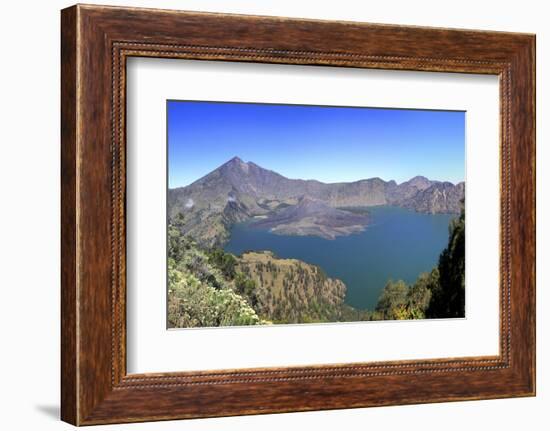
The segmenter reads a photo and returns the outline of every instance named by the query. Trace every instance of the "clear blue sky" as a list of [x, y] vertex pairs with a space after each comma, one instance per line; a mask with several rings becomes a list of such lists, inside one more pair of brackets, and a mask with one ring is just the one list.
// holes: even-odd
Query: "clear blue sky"
[[465, 112], [447, 111], [281, 105], [237, 103], [167, 101], [168, 127], [168, 179], [170, 188], [185, 186], [200, 178], [235, 156], [275, 171], [289, 178], [316, 179], [325, 182], [345, 182], [374, 177], [402, 182], [420, 174], [434, 180], [443, 180], [455, 183], [465, 179]]

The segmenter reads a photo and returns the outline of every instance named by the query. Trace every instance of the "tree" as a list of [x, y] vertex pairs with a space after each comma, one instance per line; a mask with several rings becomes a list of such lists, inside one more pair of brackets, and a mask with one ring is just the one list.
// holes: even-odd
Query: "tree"
[[439, 280], [439, 272], [437, 268], [435, 268], [429, 273], [422, 273], [410, 288], [408, 294], [407, 302], [408, 318], [413, 319], [422, 319], [426, 317], [425, 313], [430, 303], [432, 292], [432, 290], [438, 286]]
[[236, 273], [236, 268], [237, 262], [235, 258], [232, 254], [226, 252], [219, 248], [215, 248], [208, 253], [209, 261], [214, 265], [220, 269], [222, 273], [227, 279], [231, 279], [235, 277]]
[[438, 280], [439, 276], [437, 267], [431, 273], [422, 273], [412, 286], [408, 286], [404, 281], [400, 280], [396, 282], [388, 281], [380, 297], [374, 313], [370, 315], [370, 320], [397, 320], [422, 319], [426, 317], [425, 313], [430, 301], [432, 289], [438, 285]]
[[403, 308], [406, 307], [409, 288], [404, 281], [400, 280], [396, 282], [389, 280], [383, 290], [376, 307], [376, 311], [382, 314], [384, 320], [388, 320], [403, 319]]
[[465, 317], [465, 226], [464, 201], [462, 201], [462, 209], [459, 217], [451, 222], [449, 228], [449, 235], [448, 246], [440, 255], [438, 267], [439, 277], [439, 281], [437, 285], [433, 287], [430, 303], [425, 316], [432, 318], [440, 318]]
[[183, 258], [186, 251], [191, 246], [191, 240], [187, 238], [182, 235], [182, 230], [184, 221], [182, 216], [179, 212], [174, 218], [168, 225], [168, 256], [178, 262]]
[[249, 303], [254, 307], [258, 304], [257, 286], [255, 281], [247, 277], [241, 272], [237, 272], [235, 279], [235, 288], [237, 292], [247, 298]]

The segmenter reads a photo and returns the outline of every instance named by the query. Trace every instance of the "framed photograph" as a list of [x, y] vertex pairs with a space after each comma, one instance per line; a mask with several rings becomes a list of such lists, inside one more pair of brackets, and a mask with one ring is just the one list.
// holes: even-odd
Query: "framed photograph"
[[62, 347], [62, 420], [82, 425], [528, 396], [535, 395], [535, 35], [81, 5], [62, 10]]

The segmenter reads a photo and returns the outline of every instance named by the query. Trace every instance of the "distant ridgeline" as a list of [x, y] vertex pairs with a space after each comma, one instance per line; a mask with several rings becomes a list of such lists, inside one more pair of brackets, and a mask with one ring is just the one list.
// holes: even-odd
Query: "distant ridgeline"
[[[431, 181], [420, 176], [399, 185], [392, 181], [387, 182], [376, 178], [349, 183], [327, 184], [312, 180], [292, 180], [253, 164], [235, 158], [187, 187], [169, 190], [168, 198], [169, 216], [168, 239], [168, 321], [171, 328], [270, 324], [275, 323], [300, 323], [452, 317], [464, 317], [464, 184]], [[450, 223], [448, 247], [441, 253], [438, 265], [429, 273], [421, 274], [412, 286], [400, 281], [388, 281], [374, 310], [358, 310], [344, 303], [346, 287], [342, 281], [330, 278], [317, 266], [295, 259], [282, 259], [269, 252], [249, 252], [237, 257], [220, 249], [229, 237], [229, 230], [234, 223], [247, 221], [276, 233], [288, 235], [314, 235], [329, 239], [363, 230], [368, 223], [368, 216], [353, 209], [372, 205], [394, 205], [431, 213], [457, 213], [457, 218]]]
[[392, 205], [407, 208], [426, 213], [460, 213], [460, 203], [464, 198], [464, 182], [455, 185], [449, 182], [432, 181], [419, 176], [400, 184], [392, 180], [387, 182], [379, 178], [372, 178], [349, 183], [339, 183], [327, 184], [314, 180], [289, 179], [273, 171], [265, 169], [251, 162], [246, 163], [238, 158], [234, 158], [188, 186], [168, 190], [169, 219], [181, 213], [184, 219], [183, 232], [190, 235], [203, 247], [222, 246], [228, 241], [230, 227], [237, 222], [251, 221], [276, 233], [291, 235], [313, 235], [329, 239], [363, 230], [368, 223], [368, 217], [352, 213], [352, 208], [382, 205]]

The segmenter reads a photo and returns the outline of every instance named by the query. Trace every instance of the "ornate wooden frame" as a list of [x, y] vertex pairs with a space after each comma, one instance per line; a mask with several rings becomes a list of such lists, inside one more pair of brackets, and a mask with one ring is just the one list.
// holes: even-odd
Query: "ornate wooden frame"
[[[62, 11], [61, 43], [62, 53], [62, 150], [62, 236], [61, 419], [76, 425], [359, 407], [535, 395], [535, 35], [382, 25], [111, 7], [77, 5]], [[501, 304], [500, 352], [499, 356], [278, 368], [126, 375], [125, 359], [125, 67], [128, 56], [138, 56], [252, 62], [494, 74], [500, 76], [501, 136]]]

